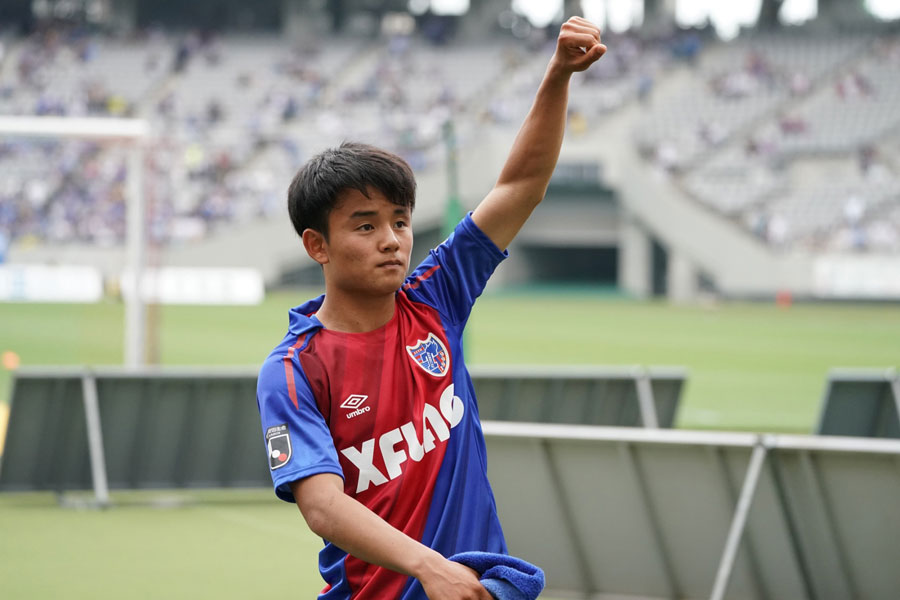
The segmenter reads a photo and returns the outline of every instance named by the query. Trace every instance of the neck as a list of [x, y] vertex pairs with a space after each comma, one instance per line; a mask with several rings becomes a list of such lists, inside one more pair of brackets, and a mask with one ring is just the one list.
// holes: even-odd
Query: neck
[[331, 290], [326, 286], [326, 291], [324, 300], [316, 315], [319, 321], [328, 329], [349, 333], [361, 333], [375, 330], [389, 322], [394, 314], [396, 300], [394, 292], [388, 295], [375, 297], [369, 296], [363, 296]]

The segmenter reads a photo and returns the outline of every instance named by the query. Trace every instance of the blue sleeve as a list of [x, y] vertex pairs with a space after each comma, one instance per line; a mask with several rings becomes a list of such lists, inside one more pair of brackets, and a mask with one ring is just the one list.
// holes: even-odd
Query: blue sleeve
[[[307, 380], [295, 357], [289, 363], [293, 382], [291, 386], [283, 357], [274, 353], [265, 362], [260, 372], [257, 387], [257, 400], [269, 468], [276, 494], [279, 498], [288, 502], [295, 502], [289, 483], [320, 473], [343, 474], [328, 426], [316, 403]], [[295, 392], [292, 398], [291, 387]], [[295, 408], [294, 397], [298, 403]]]
[[505, 251], [501, 251], [486, 234], [481, 231], [468, 213], [447, 239], [430, 252], [429, 256], [411, 274], [403, 288], [409, 298], [430, 305], [454, 324], [463, 323], [468, 317], [475, 301], [482, 292], [489, 278], [497, 267], [509, 254]]

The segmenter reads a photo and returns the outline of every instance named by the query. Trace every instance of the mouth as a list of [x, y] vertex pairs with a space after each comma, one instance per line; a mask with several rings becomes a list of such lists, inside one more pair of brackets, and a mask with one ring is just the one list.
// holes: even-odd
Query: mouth
[[389, 268], [392, 267], [396, 267], [403, 268], [404, 264], [399, 260], [395, 259], [380, 263], [376, 266], [381, 267], [385, 267]]

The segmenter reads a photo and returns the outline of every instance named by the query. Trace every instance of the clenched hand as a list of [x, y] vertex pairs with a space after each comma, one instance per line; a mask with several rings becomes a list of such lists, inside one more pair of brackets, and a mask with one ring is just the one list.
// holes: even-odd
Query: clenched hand
[[601, 34], [600, 29], [590, 22], [580, 17], [572, 17], [563, 24], [558, 37], [556, 50], [550, 65], [550, 71], [565, 74], [583, 71], [605, 54], [607, 48], [601, 41]]

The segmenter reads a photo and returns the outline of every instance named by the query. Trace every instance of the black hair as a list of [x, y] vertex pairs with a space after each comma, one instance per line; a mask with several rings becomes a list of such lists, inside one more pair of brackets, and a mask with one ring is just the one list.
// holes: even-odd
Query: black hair
[[308, 160], [298, 171], [288, 189], [288, 210], [293, 227], [300, 236], [305, 229], [313, 229], [328, 237], [328, 218], [343, 191], [353, 188], [369, 198], [369, 188], [374, 188], [383, 194], [390, 202], [413, 210], [415, 205], [416, 183], [412, 169], [404, 159], [392, 153], [367, 144], [352, 142], [343, 142], [339, 147], [326, 150]]

